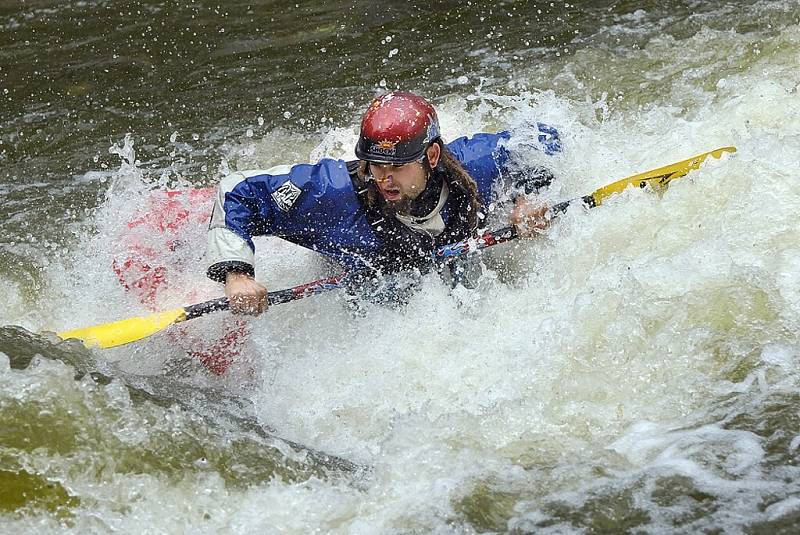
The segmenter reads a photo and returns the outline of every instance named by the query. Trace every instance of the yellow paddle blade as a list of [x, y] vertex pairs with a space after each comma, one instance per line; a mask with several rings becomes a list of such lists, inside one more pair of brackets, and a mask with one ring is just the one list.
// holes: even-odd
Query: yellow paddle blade
[[64, 340], [72, 338], [81, 340], [87, 348], [99, 347], [104, 348], [116, 347], [136, 341], [156, 333], [173, 324], [186, 320], [186, 315], [184, 307], [162, 312], [148, 316], [131, 318], [109, 323], [57, 333], [60, 338]]
[[594, 200], [595, 205], [600, 205], [604, 199], [615, 193], [620, 193], [629, 186], [643, 188], [648, 185], [655, 190], [660, 190], [666, 187], [671, 180], [681, 177], [693, 170], [698, 169], [708, 156], [712, 156], [717, 159], [727, 152], [736, 152], [736, 148], [731, 146], [721, 148], [701, 154], [685, 160], [623, 179], [605, 186], [593, 192], [591, 196]]

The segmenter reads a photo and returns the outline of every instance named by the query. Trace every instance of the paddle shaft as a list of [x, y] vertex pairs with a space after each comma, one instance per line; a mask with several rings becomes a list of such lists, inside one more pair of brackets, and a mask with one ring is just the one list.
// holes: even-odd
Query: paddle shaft
[[[82, 340], [87, 347], [115, 347], [145, 338], [173, 324], [202, 316], [211, 312], [229, 309], [228, 298], [219, 298], [197, 304], [157, 313], [144, 317], [131, 318], [85, 328], [57, 333], [62, 339], [75, 338]], [[571, 203], [580, 200], [589, 208], [600, 205], [604, 199], [631, 186], [642, 188], [648, 186], [654, 189], [664, 189], [672, 179], [680, 177], [699, 167], [708, 156], [719, 158], [724, 152], [736, 152], [735, 147], [723, 147], [692, 158], [617, 181], [601, 188], [589, 195], [556, 204], [549, 209], [554, 216], [564, 212]], [[514, 227], [505, 227], [498, 230], [484, 232], [481, 236], [441, 247], [432, 254], [434, 261], [443, 261], [517, 238], [517, 233]], [[341, 274], [286, 289], [267, 293], [267, 298], [270, 305], [288, 302], [342, 287], [349, 275]]]
[[[515, 239], [519, 237], [516, 227], [512, 226], [508, 226], [492, 231], [485, 231], [481, 236], [441, 247], [434, 254], [434, 258], [441, 260], [462, 255]], [[573, 203], [580, 200], [589, 208], [597, 206], [591, 194], [586, 196], [561, 202], [550, 207], [549, 211], [552, 216], [556, 216], [566, 211], [569, 206]]]
[[[267, 293], [267, 300], [269, 305], [274, 305], [296, 300], [328, 291], [340, 288], [342, 284], [345, 274], [340, 274], [335, 276], [317, 280], [290, 288]], [[212, 312], [227, 310], [230, 308], [228, 297], [223, 297], [184, 307], [185, 312], [185, 316], [182, 321], [193, 319]]]
[[[464, 241], [440, 247], [433, 254], [434, 260], [441, 260], [463, 255], [476, 250], [507, 241], [516, 237], [516, 233], [514, 227], [507, 227], [494, 231], [487, 231], [477, 239]], [[340, 274], [335, 276], [321, 279], [286, 289], [268, 292], [267, 299], [269, 306], [297, 300], [314, 295], [341, 288], [347, 274]], [[179, 321], [194, 319], [213, 312], [228, 310], [231, 306], [227, 297], [222, 297], [184, 307], [185, 314]]]
[[[571, 204], [579, 201], [589, 208], [599, 206], [605, 198], [630, 186], [643, 188], [649, 185], [655, 189], [661, 189], [667, 186], [671, 180], [684, 176], [692, 170], [697, 169], [708, 156], [719, 158], [724, 152], [735, 152], [735, 147], [723, 147], [679, 162], [619, 180], [598, 189], [591, 194], [558, 203], [549, 208], [550, 214], [556, 216], [566, 211]], [[515, 239], [519, 237], [515, 227], [510, 226], [491, 231], [486, 231], [480, 236], [440, 247], [432, 254], [435, 261], [443, 261]], [[267, 297], [269, 305], [284, 303], [340, 288], [345, 275], [341, 274], [336, 276], [322, 279], [280, 291], [269, 292]], [[229, 309], [228, 298], [221, 298], [186, 307], [186, 319], [191, 319], [215, 311]]]
[[[570, 205], [579, 201], [589, 208], [593, 208], [599, 205], [612, 194], [621, 192], [629, 186], [640, 188], [649, 186], [654, 189], [663, 189], [674, 179], [681, 177], [696, 169], [710, 156], [720, 158], [723, 153], [731, 153], [736, 151], [735, 147], [724, 147], [692, 157], [688, 159], [619, 180], [602, 187], [587, 195], [558, 203], [550, 207], [549, 211], [552, 216], [556, 216], [566, 211]], [[433, 254], [435, 258], [441, 260], [462, 255], [514, 239], [518, 237], [516, 229], [510, 226], [493, 231], [488, 231], [477, 238], [469, 239], [453, 244], [442, 247]]]

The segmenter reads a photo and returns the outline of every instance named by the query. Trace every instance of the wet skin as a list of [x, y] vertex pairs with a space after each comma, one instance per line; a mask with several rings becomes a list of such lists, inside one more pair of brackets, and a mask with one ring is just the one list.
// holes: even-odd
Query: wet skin
[[[411, 162], [403, 165], [394, 165], [370, 163], [369, 171], [382, 195], [387, 202], [394, 204], [408, 205], [412, 200], [416, 199], [425, 188], [427, 183], [427, 171], [421, 162]], [[435, 167], [438, 163], [442, 151], [438, 144], [432, 144], [425, 152], [431, 167]], [[399, 209], [402, 214], [405, 210]]]

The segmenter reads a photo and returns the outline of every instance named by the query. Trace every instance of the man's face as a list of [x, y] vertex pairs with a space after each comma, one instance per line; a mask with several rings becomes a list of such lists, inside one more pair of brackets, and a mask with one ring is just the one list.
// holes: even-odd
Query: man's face
[[[398, 213], [407, 213], [411, 202], [418, 197], [426, 187], [428, 172], [421, 162], [412, 162], [402, 165], [394, 165], [369, 163], [369, 173], [374, 179], [382, 195], [392, 209]], [[426, 149], [426, 155], [432, 167], [436, 166], [442, 153], [438, 144], [434, 143]]]
[[369, 170], [385, 200], [392, 205], [398, 208], [402, 205], [406, 205], [418, 196], [425, 188], [427, 180], [427, 171], [420, 162], [412, 162], [407, 164], [396, 166], [391, 165], [370, 163]]

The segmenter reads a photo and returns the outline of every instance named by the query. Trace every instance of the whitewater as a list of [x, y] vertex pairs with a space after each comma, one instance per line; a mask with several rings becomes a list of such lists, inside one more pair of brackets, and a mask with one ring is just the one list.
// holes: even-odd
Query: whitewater
[[[738, 149], [673, 182], [663, 196], [632, 188], [591, 210], [575, 204], [541, 236], [487, 248], [481, 255], [483, 274], [476, 290], [451, 289], [431, 274], [403, 308], [364, 303], [355, 315], [341, 293], [333, 292], [274, 307], [248, 322], [253, 333], [240, 359], [221, 378], [181, 361], [181, 351], [164, 335], [112, 350], [86, 350], [75, 342], [61, 342], [50, 333], [149, 312], [136, 298], [124, 291], [110, 266], [123, 247], [118, 238], [153, 190], [198, 185], [172, 165], [188, 135], [172, 136], [155, 167], [141, 161], [138, 135], [118, 131], [110, 146], [111, 167], [75, 178], [101, 188], [100, 201], [77, 218], [58, 216], [68, 235], [56, 244], [18, 244], [13, 252], [41, 267], [37, 291], [8, 275], [0, 280], [6, 303], [0, 312], [0, 478], [8, 493], [0, 511], [3, 532], [294, 533], [661, 533], [710, 531], [791, 533], [800, 518], [800, 375], [800, 180], [800, 26], [797, 3], [759, 2], [741, 8], [764, 23], [736, 29], [703, 23], [669, 32], [677, 22], [635, 11], [605, 22], [581, 38], [593, 44], [538, 64], [510, 69], [505, 80], [471, 74], [431, 97], [439, 113], [444, 139], [507, 128], [521, 137], [536, 120], [559, 128], [564, 149], [553, 157], [520, 145], [526, 163], [549, 166], [558, 179], [542, 195], [550, 203], [587, 194], [606, 183], [726, 145]], [[221, 158], [205, 174], [208, 186], [230, 171], [314, 160], [327, 156], [352, 160], [360, 111], [379, 85], [356, 100], [350, 118], [313, 131], [298, 126], [243, 133], [221, 145]], [[257, 276], [273, 291], [336, 273], [319, 255], [268, 237], [257, 241]], [[158, 253], [187, 269], [158, 308], [166, 309], [221, 295], [221, 287], [203, 277], [204, 223], [189, 227], [178, 250]], [[213, 336], [226, 312], [191, 321], [196, 336]], [[722, 7], [713, 16], [736, 21], [742, 15]]]

